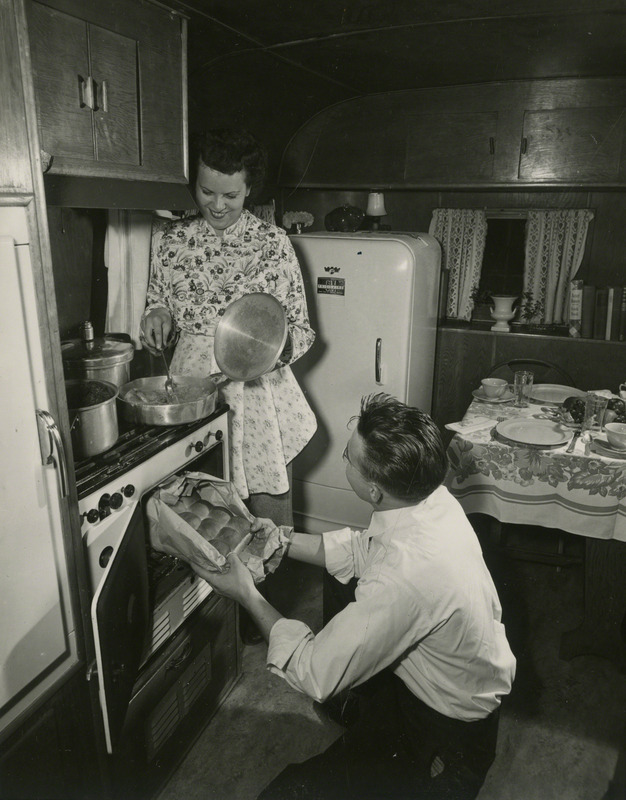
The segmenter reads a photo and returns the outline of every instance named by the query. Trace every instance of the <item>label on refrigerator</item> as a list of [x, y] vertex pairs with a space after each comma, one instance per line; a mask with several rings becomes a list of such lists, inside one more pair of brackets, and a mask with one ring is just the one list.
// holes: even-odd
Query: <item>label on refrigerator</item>
[[345, 296], [345, 279], [341, 278], [335, 278], [317, 277], [317, 294], [321, 294]]

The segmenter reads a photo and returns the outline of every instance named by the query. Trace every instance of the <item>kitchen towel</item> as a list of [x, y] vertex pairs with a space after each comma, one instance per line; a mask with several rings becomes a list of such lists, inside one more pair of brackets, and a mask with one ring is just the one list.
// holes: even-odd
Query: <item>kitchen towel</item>
[[108, 271], [108, 296], [106, 322], [106, 331], [113, 333], [126, 333], [130, 335], [136, 349], [141, 349], [139, 334], [139, 326], [145, 306], [150, 264], [150, 251], [153, 223], [153, 213], [149, 211], [134, 211], [111, 209], [108, 213], [108, 222], [105, 240], [104, 260]]

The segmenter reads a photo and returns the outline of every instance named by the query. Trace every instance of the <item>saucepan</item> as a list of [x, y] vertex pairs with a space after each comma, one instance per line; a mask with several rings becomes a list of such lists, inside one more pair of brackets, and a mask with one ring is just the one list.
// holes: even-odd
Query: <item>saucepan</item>
[[285, 345], [287, 337], [287, 320], [282, 304], [271, 295], [263, 293], [252, 293], [243, 296], [229, 305], [216, 328], [214, 342], [215, 359], [221, 372], [205, 377], [171, 375], [173, 387], [166, 386], [167, 375], [136, 379], [122, 386], [119, 393], [119, 399], [124, 417], [135, 423], [157, 425], [175, 425], [196, 421], [210, 415], [216, 407], [218, 386], [230, 380], [244, 382], [255, 380], [273, 368]]

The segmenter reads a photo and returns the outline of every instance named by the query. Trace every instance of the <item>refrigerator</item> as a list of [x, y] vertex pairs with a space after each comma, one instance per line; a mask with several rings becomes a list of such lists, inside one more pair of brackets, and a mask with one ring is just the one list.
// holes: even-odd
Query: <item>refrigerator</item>
[[318, 421], [317, 433], [293, 462], [293, 501], [295, 528], [314, 534], [347, 526], [358, 528], [367, 527], [373, 509], [354, 494], [346, 479], [342, 455], [360, 409], [361, 397], [382, 391], [429, 413], [431, 409], [442, 253], [438, 242], [426, 233], [372, 232], [344, 233], [312, 232], [290, 236], [301, 267], [311, 324], [317, 335], [313, 347], [292, 366]]

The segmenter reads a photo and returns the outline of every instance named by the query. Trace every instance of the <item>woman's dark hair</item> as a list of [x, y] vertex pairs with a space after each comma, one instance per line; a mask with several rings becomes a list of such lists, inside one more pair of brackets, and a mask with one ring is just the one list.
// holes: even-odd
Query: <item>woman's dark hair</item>
[[198, 166], [200, 162], [217, 171], [229, 175], [242, 171], [245, 173], [246, 185], [251, 188], [251, 195], [255, 194], [261, 187], [265, 178], [267, 167], [267, 155], [263, 146], [248, 131], [226, 128], [220, 128], [207, 131], [196, 136], [194, 141], [196, 156], [193, 162], [194, 173], [192, 177], [192, 186], [195, 182]]
[[364, 397], [361, 402], [361, 412], [358, 418], [357, 429], [364, 446], [363, 455], [359, 460], [359, 467], [363, 475], [396, 498], [418, 502], [429, 496], [444, 481], [448, 464], [444, 445], [438, 428], [430, 416], [416, 408], [408, 406], [387, 394], [380, 393]]

